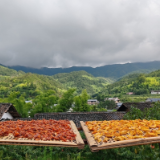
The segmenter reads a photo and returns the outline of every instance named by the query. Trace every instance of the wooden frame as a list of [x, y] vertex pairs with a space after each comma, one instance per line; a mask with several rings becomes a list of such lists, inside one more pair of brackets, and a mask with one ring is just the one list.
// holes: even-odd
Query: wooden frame
[[49, 146], [64, 147], [73, 147], [81, 149], [83, 149], [85, 144], [84, 143], [80, 135], [80, 134], [77, 129], [76, 126], [73, 121], [70, 121], [70, 124], [73, 131], [76, 135], [76, 142], [69, 142], [53, 141], [45, 141], [39, 140], [41, 141], [29, 140], [8, 140], [0, 139], [0, 145], [20, 145], [35, 146]]
[[100, 145], [99, 146], [93, 137], [86, 124], [82, 121], [80, 121], [80, 123], [81, 125], [87, 140], [89, 146], [92, 152], [95, 152], [100, 150], [107, 149], [118, 148], [131, 146], [142, 145], [157, 143], [160, 143], [160, 136], [157, 137], [145, 138], [131, 140], [115, 141], [117, 142], [107, 143], [103, 143]]

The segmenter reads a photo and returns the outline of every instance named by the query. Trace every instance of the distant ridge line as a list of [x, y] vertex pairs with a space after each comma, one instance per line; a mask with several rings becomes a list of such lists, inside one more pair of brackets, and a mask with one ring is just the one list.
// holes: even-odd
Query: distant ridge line
[[[83, 70], [91, 74], [96, 77], [108, 77], [116, 79], [118, 79], [129, 73], [134, 72], [140, 72], [147, 73], [160, 69], [160, 61], [153, 61], [149, 62], [138, 62], [134, 63], [116, 64], [106, 65], [93, 68], [94, 67], [84, 66], [75, 66], [67, 68], [50, 68], [44, 67], [39, 69], [30, 67], [20, 66], [5, 66], [11, 69], [13, 69], [17, 71], [21, 70], [26, 73], [30, 72], [33, 73], [41, 74], [46, 75], [54, 75], [60, 73], [69, 73], [75, 71], [79, 71]], [[3, 64], [2, 66], [4, 66]]]

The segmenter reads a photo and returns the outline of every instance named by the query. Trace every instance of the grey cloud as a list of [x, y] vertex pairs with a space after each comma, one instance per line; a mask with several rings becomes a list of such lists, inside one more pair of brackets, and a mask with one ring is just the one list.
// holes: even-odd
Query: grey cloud
[[102, 0], [98, 1], [94, 0], [65, 0], [61, 1], [57, 0], [26, 0], [28, 1], [16, 0], [12, 1], [6, 0], [1, 0], [0, 11], [0, 63], [7, 65], [21, 65], [33, 67], [42, 67], [46, 66], [51, 67], [63, 67], [88, 65], [93, 67], [108, 64], [143, 61], [160, 60], [160, 29], [160, 4], [158, 0], [138, 0], [140, 1], [124, 0], [116, 1]]

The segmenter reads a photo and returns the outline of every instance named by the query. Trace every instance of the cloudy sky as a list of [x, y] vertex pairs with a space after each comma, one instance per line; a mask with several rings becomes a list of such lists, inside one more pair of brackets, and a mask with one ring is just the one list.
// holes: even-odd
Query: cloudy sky
[[160, 0], [99, 0], [0, 0], [0, 63], [6, 65], [20, 65], [39, 68], [40, 67], [59, 67], [82, 66], [90, 66], [94, 67], [103, 65], [130, 62], [145, 62], [149, 61], [160, 60]]

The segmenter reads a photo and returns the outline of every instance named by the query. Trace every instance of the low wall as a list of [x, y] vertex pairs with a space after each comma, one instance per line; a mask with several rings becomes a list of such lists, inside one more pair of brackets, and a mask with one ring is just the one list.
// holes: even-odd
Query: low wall
[[34, 119], [48, 119], [63, 120], [67, 119], [69, 120], [73, 120], [77, 127], [80, 127], [80, 121], [92, 121], [97, 120], [95, 121], [108, 120], [118, 120], [122, 119], [124, 115], [127, 112], [74, 112], [70, 113], [62, 112], [56, 112], [54, 113], [38, 113], [34, 115]]
[[[12, 121], [23, 120], [28, 120], [26, 121], [41, 119], [48, 119], [63, 120], [67, 120], [65, 119], [71, 120], [75, 123], [77, 127], [81, 127], [80, 125], [80, 121], [92, 121], [97, 120], [95, 121], [108, 120], [118, 120], [122, 119], [124, 115], [127, 112], [74, 112], [70, 113], [62, 112], [58, 112], [53, 113], [38, 113], [34, 115], [34, 118], [17, 118], [11, 119]], [[1, 121], [7, 121], [10, 119], [1, 119]]]

